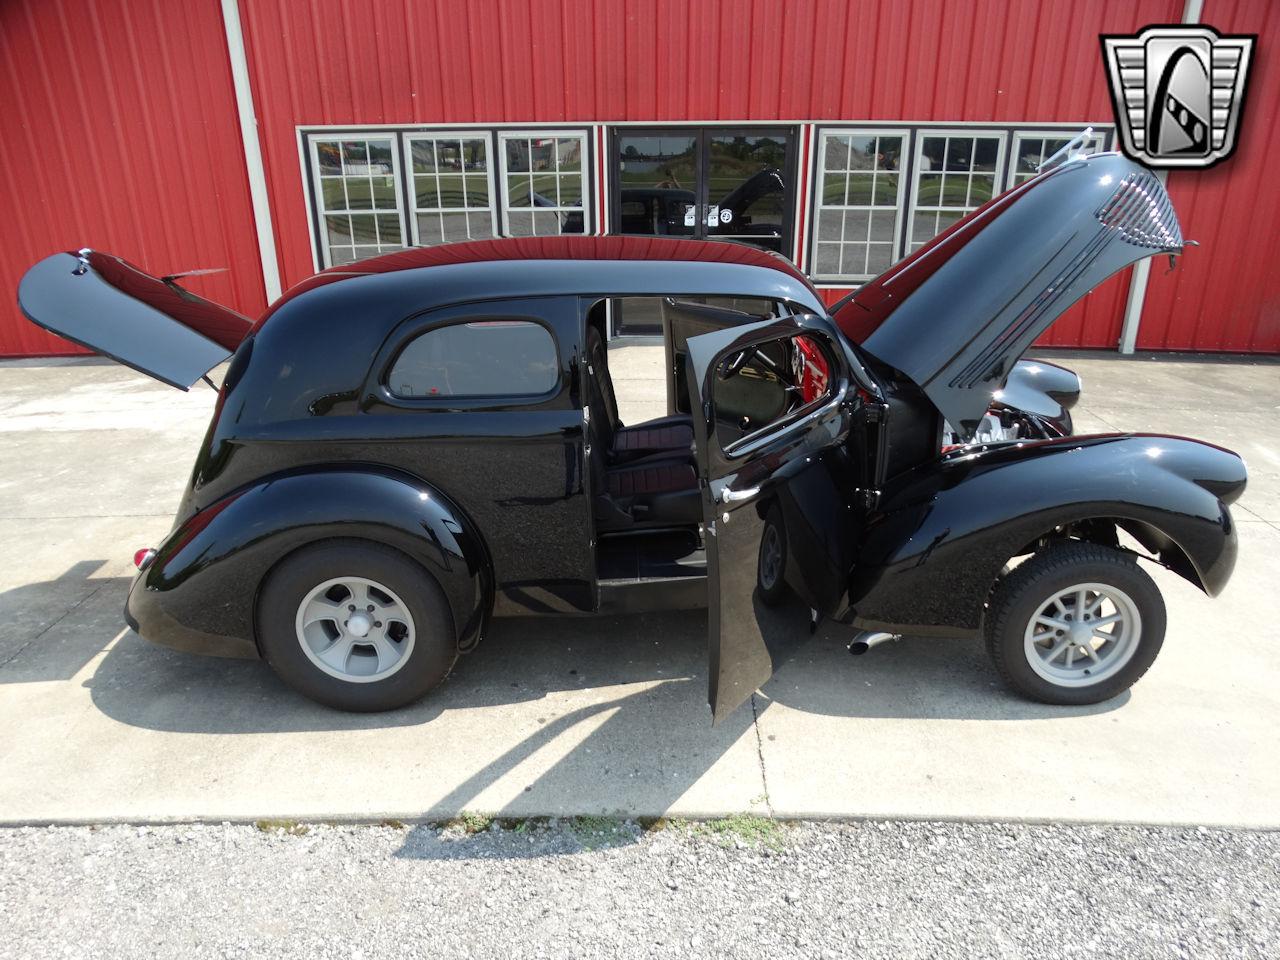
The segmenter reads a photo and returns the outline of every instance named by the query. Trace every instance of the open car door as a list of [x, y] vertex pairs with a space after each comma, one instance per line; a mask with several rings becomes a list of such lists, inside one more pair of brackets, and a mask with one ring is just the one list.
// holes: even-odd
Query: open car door
[[[751, 696], [809, 633], [811, 610], [824, 617], [836, 611], [846, 593], [849, 557], [858, 510], [851, 508], [857, 482], [845, 446], [858, 401], [841, 337], [826, 318], [800, 314], [689, 338], [688, 390], [695, 403], [693, 418], [707, 542], [709, 619], [709, 700], [717, 723]], [[788, 604], [778, 602], [788, 592], [802, 602]]]
[[177, 285], [178, 276], [157, 278], [118, 257], [85, 248], [77, 253], [55, 253], [32, 266], [19, 283], [20, 310], [35, 324], [175, 387], [186, 390], [218, 364], [226, 360], [252, 327], [251, 321], [232, 310], [202, 298]]

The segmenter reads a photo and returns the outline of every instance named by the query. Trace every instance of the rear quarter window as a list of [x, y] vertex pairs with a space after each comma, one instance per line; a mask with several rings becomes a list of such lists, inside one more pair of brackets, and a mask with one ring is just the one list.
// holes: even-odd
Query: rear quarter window
[[550, 392], [557, 384], [559, 367], [555, 343], [550, 332], [538, 323], [520, 320], [495, 320], [458, 323], [426, 331], [410, 342], [399, 354], [388, 375], [387, 386], [392, 395], [400, 398], [537, 396]]

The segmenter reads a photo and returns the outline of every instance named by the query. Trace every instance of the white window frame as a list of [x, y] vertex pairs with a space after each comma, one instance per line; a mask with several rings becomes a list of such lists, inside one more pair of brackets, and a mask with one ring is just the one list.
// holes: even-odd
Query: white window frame
[[[1034, 139], [1049, 140], [1063, 140], [1067, 143], [1081, 131], [1077, 130], [1024, 128], [1013, 131], [1008, 158], [1008, 171], [1004, 190], [1011, 189], [1019, 183], [1017, 176], [1024, 171], [1018, 171], [1016, 165], [1019, 154], [1018, 146], [1021, 141]], [[1107, 130], [1095, 130], [1088, 142], [1088, 153], [1093, 154], [1107, 150]], [[1028, 172], [1028, 176], [1024, 177], [1022, 182], [1034, 175]], [[1051, 154], [1041, 158], [1041, 162], [1048, 159]]]
[[[405, 205], [407, 211], [412, 245], [417, 247], [438, 245], [446, 241], [434, 240], [429, 244], [422, 243], [418, 221], [418, 214], [465, 213], [488, 213], [491, 232], [488, 237], [471, 238], [468, 217], [468, 239], [488, 239], [500, 236], [498, 229], [496, 198], [495, 191], [496, 187], [493, 151], [493, 128], [476, 128], [472, 129], [406, 129], [397, 131], [403, 142], [403, 164], [406, 172], [405, 185], [410, 192]], [[412, 158], [412, 144], [422, 140], [441, 141], [481, 140], [485, 143], [487, 181], [489, 202], [487, 207], [454, 207], [418, 208], [417, 203], [416, 184]], [[464, 167], [464, 190], [466, 172]], [[439, 185], [437, 169], [437, 190]]]
[[[922, 172], [923, 146], [926, 138], [942, 137], [960, 139], [989, 138], [998, 139], [998, 150], [994, 169], [990, 174], [993, 178], [993, 197], [1004, 192], [1005, 166], [1010, 130], [999, 128], [975, 127], [969, 128], [921, 127], [916, 129], [916, 141], [913, 152], [911, 193], [908, 198], [909, 205], [903, 254], [904, 259], [920, 248], [913, 246], [914, 224], [916, 217], [919, 180]], [[919, 208], [927, 213], [950, 212], [960, 212], [962, 218], [977, 207], [933, 207]], [[972, 170], [967, 174], [971, 179], [974, 174]], [[923, 241], [921, 247], [930, 241]]]
[[[497, 146], [499, 155], [502, 208], [502, 236], [511, 237], [510, 214], [512, 210], [507, 190], [509, 185], [507, 162], [506, 144], [507, 140], [556, 139], [578, 139], [581, 144], [581, 165], [580, 169], [582, 197], [582, 207], [567, 206], [521, 207], [515, 208], [518, 213], [528, 210], [550, 213], [582, 212], [584, 228], [583, 235], [593, 235], [590, 200], [592, 175], [589, 130], [585, 128], [549, 129], [532, 128], [528, 129], [497, 130]], [[557, 151], [556, 156], [557, 163], [556, 174], [559, 174], [559, 159]]]
[[[904, 142], [902, 157], [906, 160], [914, 156], [913, 138], [918, 131], [909, 127], [824, 127], [817, 130], [817, 167], [812, 189], [813, 235], [811, 245], [811, 256], [814, 267], [813, 276], [816, 281], [861, 284], [873, 278], [874, 274], [818, 274], [816, 270], [818, 259], [820, 223], [822, 210], [861, 210], [881, 212], [893, 211], [895, 219], [890, 264], [899, 261], [904, 225], [904, 199], [908, 177], [900, 165], [898, 172], [898, 191], [894, 207], [857, 205], [828, 205], [822, 202], [825, 176], [826, 140], [832, 136], [848, 137], [889, 136], [901, 137]], [[842, 246], [844, 241], [842, 220]]]
[[[384, 252], [381, 248], [385, 246], [403, 249], [409, 246], [408, 237], [404, 235], [405, 227], [403, 185], [400, 156], [396, 131], [348, 130], [327, 130], [307, 136], [307, 144], [314, 188], [313, 208], [316, 212], [322, 267], [327, 268], [333, 266], [327, 227], [326, 215], [363, 215], [376, 214], [393, 215], [397, 218], [402, 236], [399, 245], [385, 245], [378, 242], [378, 255]], [[319, 162], [318, 145], [322, 143], [349, 141], [370, 141], [375, 140], [390, 140], [393, 171], [394, 192], [396, 200], [395, 208], [374, 208], [357, 210], [329, 211], [325, 209], [323, 183]]]

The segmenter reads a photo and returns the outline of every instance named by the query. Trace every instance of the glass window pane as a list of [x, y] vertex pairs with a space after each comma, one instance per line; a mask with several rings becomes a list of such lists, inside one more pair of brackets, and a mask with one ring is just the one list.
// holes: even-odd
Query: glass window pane
[[848, 158], [848, 169], [853, 170], [871, 170], [875, 168], [877, 152], [875, 137], [851, 137]]
[[330, 247], [330, 262], [335, 266], [346, 264], [355, 261], [355, 255], [354, 250], [350, 247]]
[[557, 148], [560, 171], [580, 171], [582, 164], [582, 141], [579, 137], [563, 138], [557, 141]]
[[402, 242], [400, 217], [396, 215], [379, 214], [375, 217], [377, 228], [377, 235], [379, 244], [384, 246], [390, 244], [399, 246]]
[[977, 138], [974, 150], [974, 155], [972, 168], [977, 171], [988, 172], [995, 172], [999, 150], [999, 141], [995, 138]]
[[896, 212], [877, 211], [870, 213], [870, 239], [874, 241], [889, 243], [893, 242], [893, 237], [896, 218]]
[[435, 143], [431, 140], [413, 140], [411, 144], [411, 162], [414, 173], [431, 173], [436, 170], [435, 149]]
[[356, 174], [366, 175], [368, 164], [367, 143], [363, 141], [346, 141], [341, 144], [344, 172], [349, 175]]
[[372, 183], [374, 206], [380, 209], [396, 209], [398, 205], [397, 198], [396, 182], [394, 177], [389, 176], [385, 177], [374, 177]]
[[360, 177], [350, 177], [346, 178], [348, 208], [354, 210], [373, 209], [372, 188], [370, 178], [362, 176]]
[[823, 166], [826, 171], [843, 171], [847, 169], [849, 146], [849, 138], [841, 136], [826, 136], [823, 158]]
[[975, 208], [990, 200], [994, 194], [995, 180], [994, 175], [985, 175], [979, 174], [972, 177], [970, 187], [968, 205]]
[[488, 171], [488, 140], [485, 138], [463, 139], [463, 160], [467, 171], [484, 172]]
[[326, 239], [330, 245], [349, 245], [351, 241], [351, 230], [350, 217], [343, 215], [339, 216], [325, 216]]
[[874, 181], [878, 178], [873, 173], [848, 173], [848, 186], [847, 203], [851, 205], [871, 205], [874, 201]]
[[861, 210], [845, 211], [844, 236], [845, 241], [866, 241], [868, 233], [870, 212]]
[[316, 142], [315, 147], [321, 175], [339, 175], [341, 171], [341, 157], [339, 145], [334, 142]]
[[464, 184], [464, 178], [459, 175], [450, 175], [440, 174], [439, 179], [439, 189], [440, 207], [450, 209], [465, 207]]
[[940, 205], [951, 207], [966, 207], [967, 200], [968, 182], [968, 176], [948, 174], [943, 176]]
[[917, 187], [916, 202], [918, 206], [935, 206], [939, 204], [942, 190], [942, 175], [937, 173], [921, 173]]
[[352, 238], [356, 244], [377, 244], [377, 229], [374, 215], [359, 215], [350, 217], [352, 228]]
[[386, 251], [380, 248], [376, 245], [358, 246], [354, 248], [354, 255], [356, 260], [365, 259], [376, 256]]
[[445, 243], [469, 240], [467, 215], [464, 211], [457, 213], [445, 213], [440, 215]]
[[916, 213], [913, 223], [911, 239], [914, 245], [930, 240], [936, 233], [936, 214], [932, 212]]
[[840, 244], [834, 243], [818, 242], [817, 247], [817, 254], [815, 264], [815, 270], [818, 275], [833, 276], [840, 273]]
[[529, 140], [521, 138], [517, 139], [505, 139], [506, 159], [506, 164], [508, 172], [526, 172], [530, 170], [529, 148]]
[[513, 319], [454, 324], [428, 331], [411, 342], [400, 354], [388, 375], [387, 385], [394, 395], [402, 397], [486, 397], [539, 396], [555, 388], [559, 380], [559, 367], [555, 344], [549, 332], [539, 324]]
[[827, 205], [843, 205], [846, 201], [846, 192], [847, 174], [843, 172], [829, 173], [824, 173], [821, 202]]
[[948, 171], [955, 171], [968, 172], [972, 161], [972, 150], [973, 142], [970, 138], [952, 137], [947, 139], [945, 158], [943, 168]]
[[343, 178], [327, 178], [321, 180], [322, 204], [322, 209], [328, 211], [346, 209], [346, 198]]
[[882, 136], [878, 138], [876, 169], [883, 171], [898, 171], [901, 167], [901, 160], [905, 138], [901, 136]]
[[533, 215], [533, 230], [535, 236], [552, 236], [561, 234], [561, 214], [553, 211], [535, 211]]
[[529, 190], [529, 176], [508, 176], [507, 183], [506, 203], [508, 207], [516, 207], [527, 208], [532, 205]]
[[867, 275], [874, 277], [889, 269], [893, 262], [892, 244], [872, 243], [868, 249]]
[[414, 178], [415, 188], [415, 203], [417, 207], [426, 209], [435, 208], [439, 205], [439, 195], [437, 187], [437, 179], [433, 176], [418, 176]]
[[390, 176], [394, 174], [394, 170], [391, 140], [373, 140], [368, 143], [369, 155], [369, 166], [368, 173], [375, 176]]
[[936, 233], [941, 233], [961, 219], [963, 214], [956, 212], [942, 212], [937, 215], [937, 220]]
[[466, 198], [466, 206], [471, 207], [487, 207], [489, 203], [488, 175], [480, 174], [468, 174], [464, 179]]
[[532, 178], [533, 206], [556, 206], [557, 186], [556, 182], [557, 178], [554, 174], [535, 174]]
[[552, 139], [531, 139], [528, 143], [528, 152], [530, 168], [533, 171], [555, 170], [555, 147], [556, 141]]
[[925, 136], [922, 141], [921, 154], [921, 171], [944, 169], [944, 162], [946, 150], [946, 138]]
[[437, 169], [442, 173], [449, 173], [460, 174], [463, 170], [464, 163], [461, 142], [457, 140], [442, 140], [436, 140]]
[[488, 212], [473, 213], [467, 213], [469, 235], [473, 240], [493, 237], [492, 215]]
[[529, 236], [533, 234], [533, 216], [531, 212], [525, 211], [509, 211], [508, 216], [508, 231], [511, 236]]
[[880, 172], [875, 175], [875, 190], [873, 203], [878, 206], [896, 206], [898, 201], [899, 178], [901, 174], [885, 172]]
[[839, 241], [842, 236], [842, 212], [838, 210], [823, 209], [818, 212], [818, 241]]
[[576, 173], [571, 175], [562, 175], [559, 179], [559, 202], [561, 206], [581, 206], [582, 200], [581, 175]]
[[440, 214], [436, 213], [418, 214], [416, 220], [418, 235], [418, 243], [429, 246], [443, 242], [443, 237], [440, 219]]

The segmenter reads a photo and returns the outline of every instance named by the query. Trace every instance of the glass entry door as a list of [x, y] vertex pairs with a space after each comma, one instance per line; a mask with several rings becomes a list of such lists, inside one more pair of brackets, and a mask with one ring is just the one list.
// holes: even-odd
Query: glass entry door
[[738, 129], [685, 127], [661, 129], [621, 129], [614, 136], [614, 154], [618, 172], [614, 187], [612, 231], [624, 234], [734, 240], [753, 244], [791, 257], [792, 218], [794, 207], [794, 131], [791, 127]]

